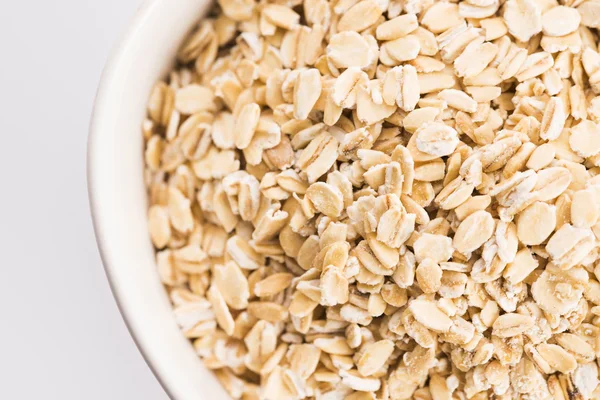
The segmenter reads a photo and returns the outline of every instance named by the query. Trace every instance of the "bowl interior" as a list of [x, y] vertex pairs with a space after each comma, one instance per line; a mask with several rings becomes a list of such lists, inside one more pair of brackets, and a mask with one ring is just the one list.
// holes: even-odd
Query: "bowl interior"
[[155, 82], [166, 74], [173, 63], [177, 49], [186, 34], [207, 10], [211, 2], [207, 0], [152, 0], [146, 2], [138, 12], [124, 38], [114, 50], [105, 69], [98, 93], [91, 125], [88, 160], [88, 177], [90, 197], [97, 239], [112, 288], [128, 326], [144, 357], [171, 398], [179, 400], [203, 399], [220, 400], [229, 398], [212, 373], [204, 367], [188, 340], [184, 338], [175, 322], [166, 292], [158, 278], [153, 251], [147, 232], [147, 203], [143, 177], [143, 140], [140, 127], [145, 116], [147, 99]]

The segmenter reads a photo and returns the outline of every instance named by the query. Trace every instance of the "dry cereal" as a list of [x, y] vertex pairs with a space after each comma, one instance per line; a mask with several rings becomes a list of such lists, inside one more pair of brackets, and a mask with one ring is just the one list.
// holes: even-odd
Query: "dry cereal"
[[599, 400], [600, 324], [600, 66], [600, 0], [335, 0], [266, 1], [262, 0], [219, 0], [209, 16], [200, 21], [181, 45], [174, 70], [148, 93], [147, 117], [142, 126], [150, 240], [155, 247], [158, 275], [170, 295], [176, 324], [233, 399], [338, 400]]

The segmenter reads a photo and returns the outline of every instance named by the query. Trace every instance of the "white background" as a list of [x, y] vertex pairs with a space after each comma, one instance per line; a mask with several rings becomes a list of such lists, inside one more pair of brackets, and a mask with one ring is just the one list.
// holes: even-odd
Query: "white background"
[[87, 199], [85, 168], [87, 132], [96, 86], [109, 51], [140, 4], [142, 0], [52, 0], [16, 1], [0, 0], [0, 344], [0, 399], [25, 400], [168, 400], [129, 336], [110, 292], [95, 243]]

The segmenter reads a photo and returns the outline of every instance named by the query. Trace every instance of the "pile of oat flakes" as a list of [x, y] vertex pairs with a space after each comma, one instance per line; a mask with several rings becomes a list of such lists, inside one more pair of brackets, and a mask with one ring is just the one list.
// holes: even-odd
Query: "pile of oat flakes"
[[459, 2], [424, 0], [260, 0], [220, 0], [211, 17], [202, 21], [180, 47], [177, 68], [153, 89], [143, 130], [146, 141], [146, 178], [150, 196], [149, 224], [160, 276], [170, 293], [176, 318], [184, 333], [233, 398], [279, 400], [312, 398], [325, 400], [600, 399], [597, 359], [600, 354], [600, 248], [600, 56], [599, 52], [600, 0], [468, 0]]

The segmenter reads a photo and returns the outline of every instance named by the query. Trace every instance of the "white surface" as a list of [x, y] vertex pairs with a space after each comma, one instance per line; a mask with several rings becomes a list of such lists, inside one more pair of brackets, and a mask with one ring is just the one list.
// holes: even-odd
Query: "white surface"
[[144, 362], [127, 331], [110, 292], [94, 241], [86, 192], [85, 155], [89, 117], [97, 83], [111, 45], [121, 33], [141, 1], [137, 0], [2, 1], [0, 31], [0, 176], [2, 183], [0, 201], [0, 325], [0, 398], [14, 400], [28, 399], [63, 400], [167, 400], [166, 396]]
[[169, 300], [157, 274], [153, 250], [147, 233], [146, 190], [143, 183], [143, 141], [139, 130], [145, 117], [147, 100], [156, 81], [165, 75], [171, 67], [178, 47], [185, 36], [203, 14], [210, 0], [151, 0], [146, 2], [128, 29], [125, 37], [110, 58], [102, 78], [92, 120], [88, 159], [90, 191], [96, 231], [99, 239], [102, 255], [121, 308], [138, 343], [170, 395], [176, 400], [219, 400], [227, 398], [213, 374], [203, 366], [188, 340], [183, 337], [175, 321]]

